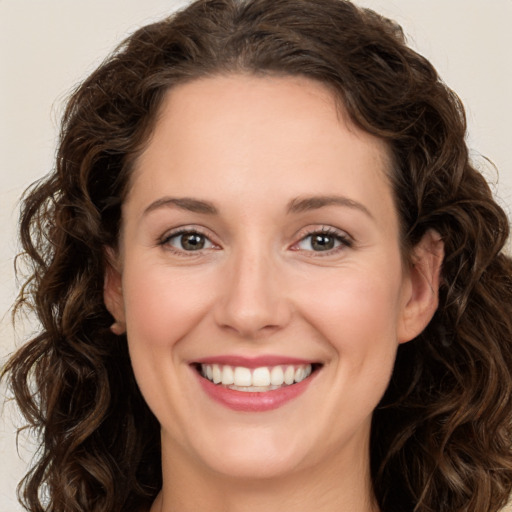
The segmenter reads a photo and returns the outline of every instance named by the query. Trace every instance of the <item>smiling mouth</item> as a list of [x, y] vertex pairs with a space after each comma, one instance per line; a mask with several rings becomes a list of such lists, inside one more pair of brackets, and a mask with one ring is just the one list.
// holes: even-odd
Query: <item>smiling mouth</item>
[[310, 377], [321, 365], [317, 364], [285, 365], [265, 366], [254, 368], [217, 364], [198, 364], [194, 366], [202, 377], [216, 385], [224, 387], [231, 390], [247, 392], [264, 392], [271, 391], [294, 385], [303, 381]]

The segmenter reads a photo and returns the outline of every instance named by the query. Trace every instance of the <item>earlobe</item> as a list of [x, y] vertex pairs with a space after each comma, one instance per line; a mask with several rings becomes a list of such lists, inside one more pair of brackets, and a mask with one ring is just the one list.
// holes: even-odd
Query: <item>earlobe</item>
[[121, 272], [118, 268], [117, 259], [112, 248], [106, 249], [106, 260], [104, 280], [104, 288], [103, 293], [105, 306], [115, 320], [110, 329], [114, 334], [119, 335], [123, 334], [126, 330], [122, 285]]
[[444, 254], [444, 244], [440, 235], [434, 230], [428, 230], [413, 250], [411, 267], [409, 271], [407, 296], [405, 297], [398, 334], [398, 343], [404, 343], [411, 340], [420, 334], [426, 327], [432, 318], [438, 306], [438, 295], [441, 276], [441, 271]]

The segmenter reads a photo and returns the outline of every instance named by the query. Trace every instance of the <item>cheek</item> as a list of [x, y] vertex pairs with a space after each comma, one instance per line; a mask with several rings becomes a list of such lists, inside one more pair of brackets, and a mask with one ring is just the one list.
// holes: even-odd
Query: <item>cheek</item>
[[303, 305], [302, 309], [312, 323], [321, 331], [325, 331], [326, 337], [331, 338], [334, 345], [338, 339], [342, 345], [361, 347], [368, 344], [375, 345], [379, 339], [392, 338], [396, 343], [396, 333], [401, 307], [399, 279], [383, 278], [364, 272], [348, 272], [349, 275], [323, 281], [317, 281], [313, 288], [309, 285], [307, 293], [303, 293]]
[[176, 343], [194, 327], [208, 310], [212, 301], [207, 283], [207, 276], [194, 276], [192, 272], [176, 272], [171, 269], [154, 266], [146, 268], [143, 272], [129, 269], [124, 273], [123, 289], [128, 333], [134, 344], [151, 346], [153, 350], [167, 348]]
[[335, 449], [339, 434], [346, 429], [355, 434], [363, 425], [368, 425], [372, 414], [387, 388], [392, 373], [398, 345], [397, 338], [397, 325], [400, 308], [400, 279], [386, 274], [383, 279], [368, 270], [359, 272], [353, 269], [345, 274], [341, 269], [328, 279], [318, 279], [300, 292], [301, 303], [300, 308], [301, 314], [321, 337], [322, 343], [330, 349], [330, 356], [326, 373], [330, 380], [330, 393], [323, 398], [327, 417], [325, 423], [329, 426], [325, 437], [332, 441], [332, 449]]
[[132, 366], [139, 387], [147, 403], [159, 420], [167, 424], [176, 424], [172, 419], [177, 415], [181, 407], [187, 407], [186, 402], [180, 406], [181, 401], [175, 397], [173, 390], [179, 389], [185, 368], [183, 364], [183, 346], [180, 341], [196, 328], [204, 316], [211, 308], [211, 297], [205, 284], [206, 276], [193, 277], [185, 272], [177, 272], [169, 267], [154, 264], [133, 266], [126, 264], [123, 276], [123, 292], [124, 296], [128, 344]]
[[343, 403], [358, 416], [364, 417], [375, 408], [387, 387], [392, 371], [398, 346], [397, 333], [400, 310], [400, 279], [396, 279], [388, 275], [383, 278], [369, 272], [352, 272], [345, 276], [339, 276], [337, 280], [332, 279], [323, 283], [320, 281], [304, 298], [302, 310], [310, 323], [329, 346], [332, 356], [332, 366], [339, 389], [350, 389], [351, 393], [342, 397]]

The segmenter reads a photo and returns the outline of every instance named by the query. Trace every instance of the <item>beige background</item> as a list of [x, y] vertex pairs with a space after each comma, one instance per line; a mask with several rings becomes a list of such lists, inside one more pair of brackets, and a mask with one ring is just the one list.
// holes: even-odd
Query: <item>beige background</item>
[[[12, 269], [17, 247], [15, 239], [17, 201], [24, 188], [51, 168], [59, 117], [67, 94], [72, 87], [94, 69], [104, 56], [126, 35], [145, 23], [163, 16], [186, 2], [179, 0], [0, 0], [0, 224], [0, 363], [15, 346], [15, 339], [7, 311], [14, 298], [16, 287]], [[476, 156], [482, 154], [491, 158], [500, 171], [499, 178], [492, 168], [487, 167], [486, 176], [494, 183], [497, 196], [510, 215], [512, 202], [512, 156], [511, 147], [512, 91], [512, 0], [357, 0], [359, 4], [369, 6], [397, 20], [403, 25], [412, 45], [434, 63], [447, 83], [459, 93], [467, 108], [469, 127], [468, 141]], [[17, 415], [11, 407], [5, 406], [0, 423], [0, 511], [17, 512], [21, 510], [15, 499], [15, 486], [27, 466], [34, 448], [29, 439], [21, 439], [19, 457], [15, 447], [14, 425]], [[22, 332], [15, 338], [19, 344], [23, 337]]]

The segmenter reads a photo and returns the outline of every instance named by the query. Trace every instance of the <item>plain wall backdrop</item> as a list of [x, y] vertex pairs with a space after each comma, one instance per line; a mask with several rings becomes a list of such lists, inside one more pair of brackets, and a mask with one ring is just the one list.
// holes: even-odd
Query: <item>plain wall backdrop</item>
[[[13, 260], [17, 251], [16, 232], [18, 199], [25, 188], [52, 168], [59, 120], [67, 95], [74, 85], [87, 76], [124, 37], [142, 25], [165, 16], [188, 2], [183, 0], [0, 0], [0, 365], [28, 333], [14, 333], [8, 311], [15, 297], [17, 286], [13, 271]], [[355, 0], [358, 4], [370, 7], [400, 23], [408, 36], [410, 44], [434, 64], [447, 84], [457, 92], [466, 106], [468, 121], [468, 143], [500, 201], [511, 218], [512, 202], [512, 156], [510, 151], [512, 131], [509, 124], [512, 116], [512, 0]], [[15, 487], [28, 465], [34, 446], [29, 439], [21, 438], [18, 456], [15, 443], [16, 411], [9, 405], [5, 405], [0, 422], [0, 511], [17, 512], [22, 510], [15, 497]], [[487, 165], [480, 155], [490, 158], [499, 170]]]

